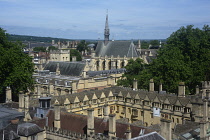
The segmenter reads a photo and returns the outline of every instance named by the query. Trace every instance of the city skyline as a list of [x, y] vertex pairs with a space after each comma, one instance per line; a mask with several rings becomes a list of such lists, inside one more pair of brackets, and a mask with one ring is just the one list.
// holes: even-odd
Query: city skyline
[[65, 0], [57, 1], [51, 1], [47, 0], [43, 1], [39, 0], [0, 0], [0, 6], [1, 10], [0, 17], [0, 27], [6, 30], [9, 34], [27, 35], [49, 37], [54, 37], [72, 39], [104, 39], [104, 31], [106, 15], [108, 8], [110, 35], [110, 39], [164, 39], [170, 36], [170, 34], [177, 30], [182, 26], [193, 25], [196, 27], [202, 28], [206, 24], [210, 25], [210, 1], [206, 0], [179, 0], [175, 1], [159, 0], [154, 1], [150, 0], [115, 0], [99, 1], [95, 0], [87, 1], [89, 0], [69, 1]]

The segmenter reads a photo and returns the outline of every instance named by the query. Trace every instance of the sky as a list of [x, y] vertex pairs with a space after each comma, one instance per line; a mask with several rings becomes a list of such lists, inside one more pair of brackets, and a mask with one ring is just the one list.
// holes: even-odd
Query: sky
[[164, 39], [169, 38], [170, 34], [178, 30], [181, 26], [194, 25], [194, 27], [202, 28], [206, 24], [210, 25], [210, 0], [0, 0], [0, 27], [4, 29], [10, 34], [27, 35], [48, 37], [52, 37], [72, 39], [104, 39], [104, 31], [106, 15], [108, 11], [110, 34], [110, 38], [115, 40], [124, 39], [128, 40], [135, 39]]

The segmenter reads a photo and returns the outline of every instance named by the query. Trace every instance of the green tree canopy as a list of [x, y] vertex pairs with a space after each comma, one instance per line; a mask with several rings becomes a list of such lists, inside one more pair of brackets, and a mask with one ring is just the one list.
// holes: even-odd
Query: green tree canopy
[[71, 49], [70, 52], [70, 61], [72, 61], [72, 56], [76, 56], [76, 60], [79, 61], [83, 60], [82, 59], [82, 57], [80, 53], [80, 52], [74, 49]]
[[1, 89], [0, 92], [1, 94], [5, 92], [5, 88], [9, 86], [14, 94], [19, 92], [20, 91], [25, 91], [28, 89], [33, 89], [33, 77], [32, 79], [33, 67], [32, 58], [23, 52], [23, 45], [20, 43], [15, 43], [9, 42], [6, 36], [5, 32], [1, 27], [0, 29], [0, 85]]
[[[167, 45], [158, 51], [157, 59], [154, 59], [149, 65], [143, 64], [144, 68], [141, 70], [142, 66], [138, 68], [139, 72], [134, 69], [132, 70], [134, 75], [128, 75], [125, 73], [126, 80], [131, 78], [132, 81], [134, 77], [139, 81], [139, 88], [143, 88], [147, 86], [149, 82], [148, 82], [151, 77], [155, 80], [155, 83], [163, 83], [163, 89], [169, 92], [173, 92], [177, 93], [178, 85], [179, 82], [184, 82], [187, 87], [187, 93], [194, 93], [195, 88], [201, 81], [205, 81], [210, 80], [210, 30], [209, 26], [205, 25], [203, 29], [195, 28], [191, 25], [184, 27], [182, 27], [178, 30], [170, 35], [170, 36], [167, 40]], [[117, 83], [120, 85], [132, 85], [131, 82], [125, 84], [120, 81]]]
[[80, 52], [87, 50], [88, 50], [87, 44], [85, 40], [82, 40], [77, 46], [77, 50]]
[[150, 43], [152, 46], [156, 46], [159, 45], [159, 41], [157, 40], [151, 40]]
[[140, 84], [140, 83], [144, 83], [139, 81], [146, 81], [145, 80], [145, 79], [149, 80], [150, 76], [151, 78], [150, 74], [146, 74], [146, 69], [147, 65], [145, 64], [143, 64], [143, 60], [139, 58], [138, 58], [135, 60], [131, 59], [129, 60], [127, 65], [125, 66], [126, 70], [126, 72], [122, 75], [122, 79], [119, 80], [118, 79], [117, 84], [121, 86], [131, 87], [133, 86], [133, 82], [134, 78], [138, 80], [139, 82], [139, 86], [138, 84], [139, 88], [146, 88], [148, 87], [147, 82], [143, 82], [145, 83], [144, 84]]
[[58, 48], [54, 46], [49, 46], [48, 49], [48, 51], [53, 50], [58, 50]]
[[37, 47], [33, 48], [33, 51], [40, 52], [46, 52], [46, 47]]

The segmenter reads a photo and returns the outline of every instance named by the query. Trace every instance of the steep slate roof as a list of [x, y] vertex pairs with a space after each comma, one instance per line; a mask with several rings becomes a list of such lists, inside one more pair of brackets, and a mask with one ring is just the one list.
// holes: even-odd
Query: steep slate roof
[[119, 57], [125, 57], [123, 56], [130, 57], [138, 57], [138, 56], [135, 45], [134, 46], [133, 42], [129, 41], [109, 41], [107, 45], [105, 46], [104, 42], [103, 41], [99, 41], [101, 42], [98, 42], [98, 44], [96, 48], [96, 56], [102, 56], [102, 57], [106, 56], [111, 57], [111, 56], [116, 57], [118, 57], [119, 54]]
[[[87, 132], [87, 116], [79, 114], [69, 113], [65, 112], [61, 112], [61, 118], [60, 116], [61, 122], [61, 127], [62, 129], [72, 131], [77, 133], [86, 134]], [[95, 116], [94, 121], [95, 133], [107, 133], [109, 128], [109, 121], [104, 121], [104, 119], [102, 118], [96, 118]], [[125, 133], [128, 127], [128, 125], [129, 124], [116, 122], [116, 136], [120, 138], [126, 138]], [[145, 129], [145, 134], [152, 132], [153, 131], [144, 127], [130, 125], [130, 129], [131, 127], [132, 137], [137, 137], [142, 129]], [[53, 127], [54, 115], [54, 111], [52, 110], [50, 110], [47, 115], [48, 117], [48, 125], [51, 127]]]
[[30, 136], [38, 133], [44, 131], [44, 130], [37, 125], [32, 123], [22, 123], [24, 124], [19, 124], [18, 127], [18, 135], [23, 136]]
[[60, 74], [62, 75], [75, 76], [80, 76], [82, 73], [84, 69], [85, 65], [85, 63], [83, 62], [61, 62], [51, 61], [45, 66], [44, 70], [49, 70], [51, 72], [56, 72], [57, 64], [59, 63]]

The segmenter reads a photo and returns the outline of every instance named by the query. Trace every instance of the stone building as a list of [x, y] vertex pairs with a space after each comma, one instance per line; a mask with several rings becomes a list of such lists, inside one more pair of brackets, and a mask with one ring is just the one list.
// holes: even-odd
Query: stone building
[[35, 90], [34, 92], [37, 97], [48, 96], [66, 95], [75, 93], [80, 92], [85, 90], [96, 89], [101, 89], [115, 85], [116, 85], [116, 82], [121, 76], [125, 71], [125, 69], [103, 70], [105, 71], [91, 71], [91, 67], [89, 66], [88, 62], [49, 62], [46, 66], [44, 71], [37, 71], [39, 72], [33, 75], [33, 76], [36, 82], [35, 86]]
[[[51, 110], [43, 116], [43, 119], [48, 119], [48, 126], [45, 130], [49, 137], [55, 136], [58, 131], [57, 130], [59, 127], [59, 133], [62, 134], [62, 137], [69, 134], [74, 137], [81, 137], [79, 138], [89, 137], [90, 139], [99, 135], [103, 135], [102, 137], [108, 134], [109, 138], [113, 136], [109, 133], [111, 128], [108, 129], [109, 123], [104, 123], [111, 118], [109, 114], [113, 114], [117, 122], [127, 124], [125, 128], [129, 129], [128, 125], [129, 123], [132, 131], [138, 133], [133, 130], [135, 125], [139, 134], [142, 130], [141, 129], [156, 131], [166, 139], [169, 140], [173, 138], [180, 139], [194, 139], [199, 136], [202, 139], [207, 139], [209, 135], [209, 106], [210, 86], [209, 82], [202, 82], [202, 91], [197, 92], [196, 95], [185, 95], [185, 88], [184, 83], [181, 82], [178, 87], [179, 91], [177, 95], [173, 94], [163, 94], [160, 90], [160, 92], [155, 91], [153, 80], [151, 80], [149, 90], [141, 90], [134, 86], [134, 89], [114, 86], [100, 90], [93, 90], [85, 91], [74, 94], [51, 96], [51, 106], [54, 106], [54, 111]], [[69, 120], [72, 116], [80, 120], [79, 122], [83, 122], [83, 127], [76, 130], [68, 128], [74, 123]], [[86, 120], [85, 122], [79, 119], [85, 118], [91, 115], [95, 117], [96, 120], [102, 120], [97, 124], [92, 122], [91, 129], [86, 128], [88, 123], [88, 118], [82, 120]], [[39, 102], [36, 97], [35, 99], [33, 94], [30, 94], [30, 107], [39, 107]], [[119, 135], [115, 135], [114, 137], [125, 138], [124, 136], [118, 136], [122, 133], [127, 134], [126, 130], [115, 127], [120, 130]], [[103, 129], [99, 131], [97, 127], [99, 124]], [[94, 127], [96, 131], [92, 131], [90, 133], [84, 131], [93, 130]], [[53, 111], [59, 112], [57, 115], [53, 115]], [[138, 137], [138, 135], [132, 134], [132, 138]], [[62, 123], [62, 119], [67, 119], [64, 124]], [[92, 113], [89, 113], [91, 107]], [[61, 109], [63, 113], [60, 113]]]

